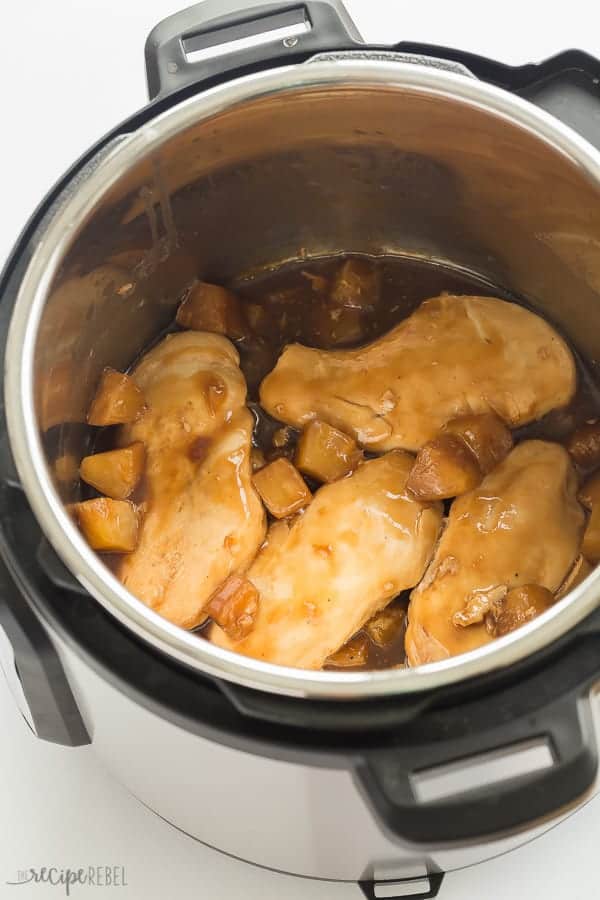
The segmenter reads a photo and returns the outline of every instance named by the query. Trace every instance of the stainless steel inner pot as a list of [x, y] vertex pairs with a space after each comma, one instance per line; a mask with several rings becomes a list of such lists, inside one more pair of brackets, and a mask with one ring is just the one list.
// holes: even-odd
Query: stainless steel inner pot
[[422, 691], [510, 664], [557, 639], [595, 608], [600, 592], [597, 572], [536, 621], [482, 649], [418, 669], [352, 673], [310, 672], [274, 666], [226, 652], [168, 623], [127, 592], [84, 541], [64, 507], [76, 488], [56, 479], [56, 456], [72, 453], [78, 463], [89, 442], [85, 413], [103, 366], [126, 368], [171, 319], [182, 290], [195, 276], [219, 282], [288, 260], [344, 251], [403, 254], [465, 268], [524, 296], [555, 323], [589, 361], [600, 356], [600, 154], [565, 125], [526, 102], [468, 76], [389, 59], [326, 59], [243, 77], [183, 101], [129, 135], [118, 139], [65, 193], [41, 228], [14, 312], [7, 351], [5, 394], [11, 446], [27, 497], [50, 543], [80, 582], [104, 607], [142, 638], [198, 670], [256, 688], [298, 696], [351, 698]]

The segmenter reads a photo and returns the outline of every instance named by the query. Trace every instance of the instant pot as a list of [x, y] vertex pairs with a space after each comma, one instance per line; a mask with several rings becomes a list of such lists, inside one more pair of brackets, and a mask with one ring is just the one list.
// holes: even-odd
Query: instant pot
[[147, 38], [146, 61], [151, 102], [90, 149], [44, 199], [19, 238], [0, 281], [4, 397], [0, 426], [0, 621], [6, 634], [4, 668], [24, 716], [40, 738], [73, 747], [89, 743], [115, 777], [157, 814], [200, 841], [254, 864], [302, 876], [360, 883], [365, 896], [443, 896], [443, 873], [502, 853], [538, 836], [597, 792], [600, 661], [600, 574], [594, 573], [539, 619], [477, 651], [412, 670], [310, 672], [279, 667], [232, 654], [174, 626], [129, 594], [83, 540], [65, 506], [78, 498], [77, 464], [91, 446], [84, 415], [104, 366], [124, 369], [170, 322], [183, 289], [196, 277], [221, 283], [292, 260], [345, 252], [404, 256], [456, 268], [525, 298], [561, 330], [594, 369], [600, 346], [600, 62], [580, 51], [568, 51], [539, 64], [514, 68], [446, 48], [421, 45], [366, 46], [337, 0], [304, 0], [233, 8], [224, 2], [204, 2], [162, 21]]

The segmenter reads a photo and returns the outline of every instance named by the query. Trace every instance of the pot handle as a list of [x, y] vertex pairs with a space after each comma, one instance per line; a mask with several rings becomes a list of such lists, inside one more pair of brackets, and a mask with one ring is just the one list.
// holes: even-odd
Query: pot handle
[[351, 48], [361, 44], [361, 36], [341, 0], [282, 0], [278, 2], [262, 2], [255, 0], [206, 0], [162, 20], [150, 33], [144, 46], [149, 98], [161, 98], [186, 86], [237, 70], [276, 61], [280, 64], [286, 64], [320, 51], [341, 48]]
[[355, 777], [365, 797], [387, 829], [402, 838], [415, 842], [440, 843], [479, 838], [523, 825], [550, 814], [581, 796], [595, 780], [598, 764], [589, 693], [593, 682], [588, 682], [585, 690], [579, 688], [517, 718], [511, 718], [511, 701], [494, 707], [496, 714], [489, 728], [482, 729], [470, 721], [469, 713], [465, 712], [460, 735], [456, 739], [418, 746], [408, 743], [365, 756], [355, 767]]
[[50, 742], [72, 747], [82, 746], [91, 742], [57, 653], [44, 628], [21, 594], [4, 561], [0, 557], [0, 627], [8, 639], [3, 645], [4, 650], [13, 651], [0, 655], [0, 666], [3, 670], [11, 690], [25, 721], [39, 738]]
[[[0, 492], [2, 515], [0, 523], [0, 672], [3, 671], [18, 708], [29, 727], [40, 739], [70, 747], [86, 745], [91, 741], [73, 695], [59, 656], [44, 627], [25, 599], [28, 586], [19, 584], [19, 577], [11, 567], [6, 532], [20, 515], [14, 512], [22, 503], [33, 523], [33, 516], [24, 498], [7, 438], [7, 431], [3, 402], [0, 396]], [[0, 328], [7, 313], [4, 307], [0, 315]], [[20, 500], [16, 506], [11, 500]], [[29, 530], [29, 517], [25, 523]]]

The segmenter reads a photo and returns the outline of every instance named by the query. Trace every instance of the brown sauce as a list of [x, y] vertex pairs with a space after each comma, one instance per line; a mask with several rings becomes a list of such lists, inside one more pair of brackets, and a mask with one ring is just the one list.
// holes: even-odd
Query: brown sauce
[[[346, 257], [338, 256], [291, 263], [251, 277], [239, 279], [228, 286], [240, 296], [254, 335], [234, 341], [240, 354], [241, 367], [247, 381], [249, 406], [256, 420], [253, 442], [269, 462], [282, 454], [292, 458], [298, 433], [289, 427], [285, 436], [280, 435], [282, 424], [264, 412], [258, 402], [258, 388], [265, 375], [272, 370], [285, 344], [296, 342], [325, 349], [354, 347], [372, 341], [392, 328], [409, 315], [426, 299], [444, 292], [497, 297], [515, 302], [523, 301], [471, 272], [408, 258], [392, 256], [374, 258], [370, 261], [379, 270], [380, 286], [378, 302], [360, 313], [360, 339], [345, 342], [324, 326], [321, 313], [327, 302], [327, 292], [335, 272]], [[552, 411], [540, 421], [524, 427], [514, 433], [516, 441], [533, 438], [562, 442], [578, 426], [588, 419], [600, 417], [600, 394], [586, 365], [576, 356], [578, 367], [578, 391], [568, 407]], [[405, 615], [397, 632], [384, 646], [375, 643], [364, 629], [357, 634], [367, 641], [366, 663], [352, 669], [380, 669], [405, 665], [404, 636], [406, 621]], [[110, 428], [100, 431], [95, 448], [96, 452], [110, 447]], [[118, 554], [104, 556], [105, 563], [115, 572], [118, 568]], [[132, 498], [137, 503], [144, 501], [145, 491], [143, 481]], [[392, 602], [407, 610], [409, 591]], [[312, 491], [320, 486], [307, 479]]]
[[240, 279], [231, 286], [247, 305], [261, 309], [256, 339], [237, 342], [241, 358], [241, 366], [247, 379], [250, 399], [256, 400], [259, 383], [273, 367], [285, 344], [296, 342], [325, 349], [345, 349], [372, 341], [389, 330], [412, 313], [423, 300], [445, 292], [461, 294], [483, 294], [513, 299], [510, 295], [468, 272], [401, 257], [388, 256], [370, 260], [380, 273], [380, 298], [373, 308], [365, 310], [360, 323], [360, 339], [347, 342], [336, 342], [318, 316], [325, 304], [327, 288], [341, 262], [349, 257], [332, 257], [301, 263], [294, 262], [250, 278]]

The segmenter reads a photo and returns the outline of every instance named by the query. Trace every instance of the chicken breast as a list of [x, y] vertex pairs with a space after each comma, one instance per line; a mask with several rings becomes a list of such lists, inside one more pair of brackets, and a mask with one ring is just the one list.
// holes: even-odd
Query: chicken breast
[[299, 428], [316, 417], [354, 436], [367, 449], [381, 451], [399, 448], [416, 451], [450, 419], [468, 413], [496, 412], [511, 428], [523, 425], [568, 402], [575, 392], [576, 374], [573, 356], [564, 341], [542, 318], [513, 303], [486, 297], [444, 295], [428, 300], [389, 333], [363, 348], [341, 351], [325, 351], [292, 344], [283, 351], [274, 370], [262, 382], [260, 393], [262, 406], [276, 418]]
[[[487, 603], [501, 601], [507, 590], [520, 585], [539, 585], [555, 593], [561, 585], [578, 555], [584, 526], [584, 512], [577, 499], [577, 480], [567, 452], [558, 444], [534, 440], [521, 443], [473, 490], [453, 501], [447, 524], [425, 577], [411, 595], [406, 643], [408, 662], [414, 666], [471, 650], [494, 639], [483, 622]], [[481, 612], [479, 620], [465, 626], [452, 619], [458, 614], [473, 613], [477, 605]]]
[[253, 418], [245, 406], [246, 387], [235, 348], [225, 337], [201, 332], [184, 332], [167, 336], [159, 345], [145, 355], [131, 375], [143, 393], [148, 408], [134, 424], [121, 429], [121, 444], [142, 441], [147, 451], [145, 511], [138, 548], [122, 560], [118, 573], [126, 588], [171, 622], [189, 629], [205, 620], [204, 606], [214, 592], [231, 573], [244, 571], [253, 559], [266, 535], [265, 512], [251, 481], [250, 453]]
[[362, 464], [353, 475], [322, 487], [306, 510], [291, 521], [278, 522], [270, 528], [267, 542], [245, 576], [259, 589], [259, 611], [252, 631], [244, 640], [233, 643], [218, 626], [211, 626], [210, 638], [218, 645], [261, 660], [288, 666], [316, 669], [373, 615], [396, 595], [419, 581], [431, 556], [441, 523], [442, 510], [439, 504], [422, 504], [408, 497], [404, 486], [413, 461], [408, 454], [398, 451]]

